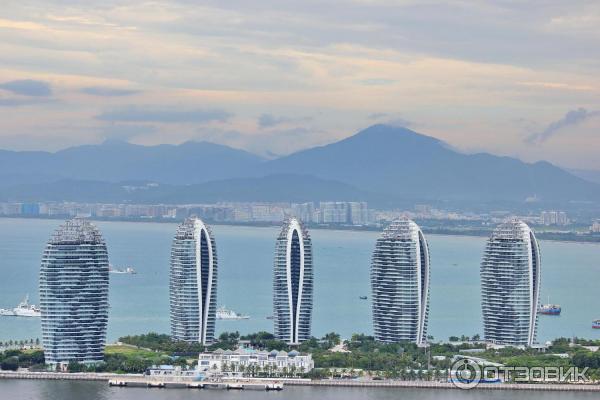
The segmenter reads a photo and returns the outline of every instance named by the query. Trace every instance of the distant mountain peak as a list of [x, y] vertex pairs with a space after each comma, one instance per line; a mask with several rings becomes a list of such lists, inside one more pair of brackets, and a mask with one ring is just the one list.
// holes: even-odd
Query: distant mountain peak
[[384, 124], [375, 124], [364, 129], [355, 134], [354, 136], [358, 136], [371, 135], [375, 136], [377, 135], [386, 137], [406, 137], [421, 138], [428, 139], [433, 141], [440, 142], [440, 140], [430, 136], [416, 132], [406, 127]]

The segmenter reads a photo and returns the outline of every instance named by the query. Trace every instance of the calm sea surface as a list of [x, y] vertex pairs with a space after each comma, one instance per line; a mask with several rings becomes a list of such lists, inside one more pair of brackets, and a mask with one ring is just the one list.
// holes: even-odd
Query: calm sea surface
[[[108, 339], [112, 341], [123, 335], [153, 331], [169, 333], [168, 277], [170, 247], [176, 224], [109, 222], [97, 222], [107, 241], [111, 263], [116, 266], [132, 266], [138, 271], [137, 275], [111, 275]], [[370, 296], [369, 271], [370, 258], [378, 232], [312, 230], [315, 276], [313, 335], [320, 336], [331, 331], [339, 332], [345, 338], [356, 332], [371, 333], [370, 300], [359, 300], [360, 295]], [[251, 319], [242, 321], [217, 321], [217, 331], [238, 330], [243, 333], [272, 329], [272, 321], [265, 319], [271, 312], [272, 259], [278, 228], [212, 226], [216, 239], [219, 263], [218, 303], [238, 312], [251, 315]], [[546, 340], [561, 336], [600, 339], [600, 330], [591, 330], [591, 321], [600, 317], [600, 245], [554, 242], [541, 242], [542, 262], [542, 301], [549, 299], [563, 306], [561, 317], [540, 316], [538, 339]], [[485, 242], [485, 238], [429, 235], [432, 269], [429, 333], [437, 339], [446, 339], [451, 335], [482, 333], [480, 308], [479, 265]], [[0, 308], [14, 307], [28, 292], [33, 303], [38, 303], [38, 272], [42, 251], [51, 233], [61, 222], [56, 220], [0, 219]], [[40, 338], [39, 319], [0, 317], [0, 340]], [[46, 386], [37, 382], [31, 389], [43, 391]], [[159, 398], [180, 398], [174, 393]]]
[[248, 400], [264, 399], [277, 400], [306, 400], [310, 399], [345, 400], [394, 400], [398, 399], [409, 400], [463, 400], [502, 400], [506, 399], [523, 400], [565, 400], [575, 399], [580, 400], [597, 399], [597, 393], [549, 392], [505, 391], [459, 390], [445, 390], [370, 388], [366, 389], [358, 388], [287, 387], [281, 392], [208, 390], [192, 391], [185, 389], [110, 388], [106, 383], [96, 382], [37, 381], [15, 380], [0, 380], [0, 399], [41, 400], [125, 400], [133, 399], [162, 400], [204, 399], [227, 400], [233, 399]]

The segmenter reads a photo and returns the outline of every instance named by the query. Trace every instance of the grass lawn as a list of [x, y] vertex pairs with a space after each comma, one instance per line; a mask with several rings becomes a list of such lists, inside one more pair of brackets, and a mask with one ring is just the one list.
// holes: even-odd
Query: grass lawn
[[105, 354], [121, 354], [127, 356], [138, 356], [144, 358], [153, 358], [163, 356], [167, 356], [167, 354], [162, 352], [155, 352], [147, 350], [136, 348], [132, 346], [117, 345], [111, 344], [106, 346], [105, 350]]

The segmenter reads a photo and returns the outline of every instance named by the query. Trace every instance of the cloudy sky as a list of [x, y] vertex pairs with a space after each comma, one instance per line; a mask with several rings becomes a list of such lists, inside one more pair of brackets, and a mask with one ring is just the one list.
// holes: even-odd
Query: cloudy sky
[[546, 159], [563, 166], [600, 169], [600, 1], [449, 1], [405, 0], [202, 1], [198, 0], [142, 1], [3, 0], [0, 15], [0, 149], [53, 150], [115, 138], [141, 144], [180, 143], [189, 140], [209, 140], [266, 155], [276, 155], [338, 140], [374, 123], [383, 122], [402, 125], [444, 140], [463, 151], [484, 151], [517, 157], [529, 161]]

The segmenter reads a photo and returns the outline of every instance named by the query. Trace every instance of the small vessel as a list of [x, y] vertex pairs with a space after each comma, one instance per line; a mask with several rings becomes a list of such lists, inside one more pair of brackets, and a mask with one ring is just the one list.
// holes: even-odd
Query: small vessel
[[224, 306], [217, 308], [216, 314], [216, 318], [220, 320], [237, 320], [248, 319], [251, 318], [247, 315], [245, 315], [239, 314], [232, 310], [228, 309]]
[[592, 328], [595, 329], [600, 329], [600, 319], [599, 319], [592, 321]]
[[547, 315], [560, 315], [561, 311], [561, 306], [557, 304], [551, 304], [548, 296], [548, 303], [546, 304], [542, 304], [539, 309], [540, 314]]
[[135, 269], [131, 267], [127, 267], [123, 269], [119, 269], [114, 267], [111, 265], [109, 265], [109, 273], [118, 274], [135, 274], [137, 273]]
[[24, 299], [20, 302], [18, 306], [13, 309], [14, 316], [27, 317], [40, 317], [41, 313], [40, 309], [34, 305], [31, 305], [28, 303], [29, 297], [28, 293]]
[[367, 300], [367, 296], [360, 296], [358, 297], [362, 300]]
[[13, 310], [8, 309], [0, 308], [0, 316], [15, 316]]
[[269, 320], [273, 320], [274, 318], [274, 316], [270, 315], [271, 316], [267, 316], [266, 319]]

